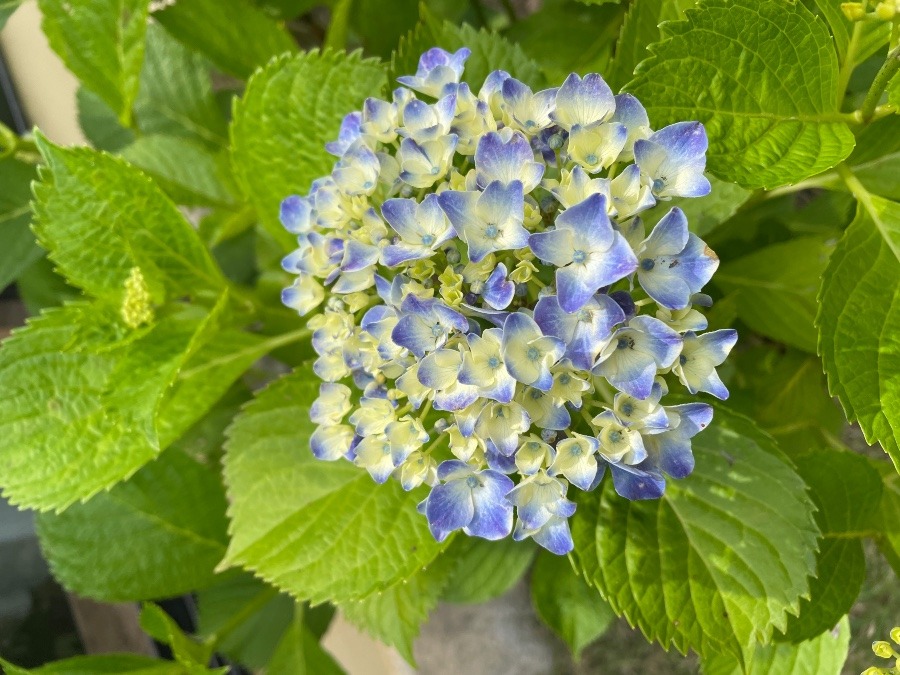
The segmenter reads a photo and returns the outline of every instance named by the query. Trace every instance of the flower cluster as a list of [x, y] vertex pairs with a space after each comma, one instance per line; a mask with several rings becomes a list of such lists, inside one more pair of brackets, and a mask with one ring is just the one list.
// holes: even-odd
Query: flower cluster
[[298, 236], [299, 248], [282, 263], [297, 279], [283, 294], [283, 303], [309, 318], [321, 392], [311, 409], [313, 454], [323, 460], [348, 460], [367, 470], [379, 484], [395, 477], [407, 491], [426, 483], [432, 490], [420, 507], [438, 541], [456, 530], [487, 539], [530, 537], [558, 555], [573, 548], [567, 520], [576, 506], [567, 496], [570, 484], [584, 491], [596, 489], [608, 466], [617, 492], [628, 500], [658, 498], [665, 489], [665, 474], [678, 479], [692, 472], [691, 438], [711, 423], [712, 407], [701, 402], [662, 405], [670, 383], [725, 399], [728, 392], [715, 372], [738, 338], [733, 330], [704, 331], [708, 321], [693, 305], [708, 306], [710, 299], [699, 293], [718, 267], [717, 256], [689, 228], [684, 212], [672, 207], [647, 234], [639, 214], [673, 197], [700, 197], [711, 190], [704, 173], [707, 141], [703, 125], [688, 121], [652, 131], [644, 108], [631, 94], [614, 95], [600, 75], [570, 75], [562, 86], [535, 92], [502, 70], [491, 73], [477, 93], [460, 80], [469, 49], [450, 53], [436, 48], [422, 55], [416, 75], [402, 78], [390, 101], [371, 98], [343, 120], [338, 139], [325, 147], [338, 158], [331, 174], [314, 182], [308, 195], [285, 198], [280, 212], [284, 227]]

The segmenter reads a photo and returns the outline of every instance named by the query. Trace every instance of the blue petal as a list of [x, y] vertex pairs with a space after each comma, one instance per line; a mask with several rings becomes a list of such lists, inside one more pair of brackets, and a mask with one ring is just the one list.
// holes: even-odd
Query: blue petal
[[708, 148], [708, 141], [704, 126], [699, 122], [680, 122], [668, 126], [654, 133], [648, 140], [659, 144], [666, 149], [670, 158], [676, 162], [689, 161], [705, 154]]
[[428, 349], [435, 345], [435, 338], [431, 326], [418, 316], [407, 315], [402, 317], [393, 329], [391, 334], [391, 338], [395, 344], [408, 349], [419, 358], [423, 357]]
[[584, 246], [590, 250], [603, 250], [609, 248], [613, 242], [614, 232], [606, 210], [606, 196], [599, 193], [593, 193], [581, 202], [565, 210], [556, 218], [556, 227], [562, 229], [569, 229], [576, 233], [579, 239], [579, 244]]
[[507, 456], [499, 452], [492, 442], [489, 439], [486, 443], [485, 459], [490, 469], [506, 474], [516, 473], [517, 469], [514, 456]]
[[512, 529], [513, 511], [512, 505], [506, 500], [506, 496], [514, 486], [513, 482], [506, 476], [496, 471], [490, 469], [477, 473], [476, 477], [481, 480], [483, 486], [473, 488], [472, 493], [474, 504], [474, 516], [464, 530], [467, 534], [491, 540], [501, 539], [509, 535]]
[[511, 302], [513, 298], [515, 290], [515, 284], [507, 279], [507, 270], [504, 264], [500, 263], [493, 271], [488, 279], [485, 283], [481, 294], [487, 304], [494, 309], [499, 310], [505, 309]]
[[633, 466], [617, 463], [610, 463], [610, 467], [616, 492], [625, 499], [634, 500], [641, 500], [656, 499], [662, 496], [665, 490], [666, 483], [664, 477], [657, 471], [651, 467], [641, 468], [643, 465]]
[[279, 215], [281, 223], [287, 231], [296, 234], [300, 234], [309, 230], [311, 225], [310, 220], [312, 207], [309, 199], [295, 195], [286, 198], [281, 202]]
[[538, 233], [530, 234], [528, 244], [533, 253], [544, 262], [560, 267], [572, 262], [572, 251], [571, 234], [564, 230], [557, 229]]
[[475, 505], [471, 489], [466, 483], [465, 479], [460, 479], [436, 486], [432, 490], [427, 499], [425, 510], [431, 532], [437, 541], [443, 541], [453, 531], [469, 524], [473, 519], [475, 512]]
[[559, 555], [565, 555], [574, 549], [574, 545], [567, 520], [559, 517], [553, 517], [532, 535], [535, 542], [550, 552]]

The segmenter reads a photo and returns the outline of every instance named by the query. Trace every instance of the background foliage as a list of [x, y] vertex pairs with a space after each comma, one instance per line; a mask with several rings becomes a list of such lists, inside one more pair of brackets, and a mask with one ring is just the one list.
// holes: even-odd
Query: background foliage
[[[55, 575], [69, 590], [105, 601], [145, 601], [142, 627], [174, 652], [172, 663], [127, 656], [85, 657], [44, 667], [37, 672], [205, 673], [212, 651], [268, 672], [341, 672], [318, 643], [336, 607], [351, 621], [413, 660], [412, 642], [437, 601], [478, 602], [499, 596], [527, 574], [537, 615], [579, 655], [619, 614], [663, 647], [698, 653], [705, 673], [840, 673], [851, 633], [846, 617], [867, 575], [864, 543], [871, 539], [900, 574], [900, 179], [900, 83], [899, 20], [850, 22], [834, 0], [547, 0], [531, 14], [508, 2], [392, 1], [388, 12], [379, 0], [181, 0], [165, 4], [136, 0], [39, 1], [49, 43], [79, 80], [79, 119], [91, 147], [61, 148], [39, 134], [21, 138], [4, 129], [0, 141], [0, 288], [13, 283], [34, 316], [0, 348], [0, 488], [13, 504], [38, 511], [39, 538]], [[606, 485], [580, 498], [572, 529], [577, 548], [567, 561], [512, 542], [434, 541], [414, 507], [422, 495], [375, 484], [355, 466], [315, 462], [307, 449], [307, 407], [315, 395], [304, 322], [279, 304], [278, 291], [287, 282], [277, 262], [294, 244], [277, 220], [277, 204], [331, 168], [323, 143], [335, 136], [342, 116], [414, 69], [420, 52], [434, 46], [472, 49], [464, 78], [478, 85], [490, 69], [503, 68], [536, 88], [558, 83], [569, 72], [601, 71], [616, 90], [632, 91], [646, 104], [653, 127], [695, 118], [707, 125], [712, 194], [685, 207], [692, 228], [721, 255], [710, 328], [737, 326], [743, 338], [725, 376], [734, 396], [696, 443], [697, 471], [656, 502], [627, 502]], [[199, 635], [184, 635], [151, 600], [192, 592], [200, 599]], [[135, 329], [122, 319], [127, 280], [137, 267], [143, 276], [154, 319]], [[884, 450], [861, 454], [844, 446], [845, 417]], [[0, 2], [1, 23], [18, 3]]]

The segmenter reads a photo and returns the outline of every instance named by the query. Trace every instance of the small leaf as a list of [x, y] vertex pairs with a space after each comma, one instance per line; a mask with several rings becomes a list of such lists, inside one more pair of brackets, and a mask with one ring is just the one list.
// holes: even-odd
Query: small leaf
[[285, 231], [278, 220], [279, 205], [285, 197], [306, 192], [314, 179], [330, 173], [336, 159], [324, 150], [325, 141], [336, 138], [343, 117], [361, 106], [366, 97], [379, 95], [384, 85], [384, 70], [376, 60], [360, 58], [360, 53], [314, 52], [278, 59], [251, 78], [243, 98], [236, 103], [231, 131], [232, 143], [232, 159], [236, 175], [247, 198], [256, 209], [262, 222], [287, 251], [296, 247], [296, 238]]
[[865, 203], [859, 204], [856, 217], [847, 229], [834, 252], [823, 276], [816, 322], [819, 330], [819, 350], [828, 378], [830, 392], [839, 398], [849, 421], [858, 421], [868, 443], [879, 442], [900, 471], [900, 454], [897, 431], [900, 427], [900, 346], [895, 338], [900, 331], [900, 204], [870, 195]]
[[180, 0], [174, 3], [168, 3], [160, 10], [153, 13], [153, 17], [169, 32], [185, 45], [202, 53], [222, 70], [239, 78], [247, 78], [256, 69], [266, 64], [271, 58], [287, 52], [297, 52], [297, 47], [293, 39], [285, 29], [246, 0], [229, 0], [226, 4], [216, 0]]
[[42, 548], [55, 578], [69, 590], [85, 597], [112, 602], [177, 596], [209, 585], [214, 579], [214, 569], [224, 554], [227, 541], [224, 490], [216, 472], [173, 449], [147, 465], [128, 480], [82, 504], [74, 504], [61, 514], [38, 514], [37, 529]]
[[68, 281], [98, 298], [121, 299], [125, 281], [134, 267], [140, 268], [156, 300], [196, 293], [205, 289], [216, 290], [224, 286], [224, 279], [192, 227], [152, 181], [135, 168], [112, 156], [86, 148], [60, 148], [38, 135], [38, 144], [48, 166], [40, 171], [41, 182], [35, 185], [35, 229], [39, 239]]
[[132, 107], [137, 93], [141, 66], [144, 55], [144, 42], [148, 18], [148, 3], [144, 0], [83, 0], [73, 4], [64, 0], [38, 0], [43, 18], [42, 27], [51, 47], [82, 83], [106, 102], [118, 117], [124, 127], [131, 126]]
[[582, 650], [606, 631], [616, 616], [609, 606], [573, 569], [568, 559], [542, 551], [538, 556], [531, 577], [531, 598], [538, 615], [569, 647], [576, 661], [580, 659]]
[[808, 593], [808, 576], [813, 572], [818, 531], [813, 516], [814, 507], [806, 494], [806, 486], [769, 437], [744, 418], [717, 407], [713, 423], [693, 440], [696, 469], [687, 479], [670, 481], [663, 499], [635, 503], [617, 496], [609, 479], [598, 493], [580, 493], [572, 522], [574, 566], [597, 588], [614, 610], [640, 629], [648, 638], [685, 652], [690, 648], [703, 655], [725, 651], [739, 658], [744, 647], [770, 638], [773, 628], [784, 629], [789, 613], [797, 614], [800, 598]]
[[839, 114], [838, 64], [831, 38], [823, 23], [800, 3], [781, 0], [761, 3], [756, 0], [704, 0], [697, 9], [686, 10], [686, 20], [664, 24], [664, 40], [651, 47], [652, 56], [641, 63], [634, 80], [626, 87], [644, 103], [656, 128], [683, 120], [703, 121], [709, 137], [708, 169], [717, 177], [750, 188], [771, 188], [795, 182], [824, 171], [846, 158], [854, 147], [854, 136]]
[[134, 141], [135, 136], [133, 131], [122, 126], [113, 110], [98, 95], [81, 85], [76, 94], [79, 125], [83, 133], [94, 148], [111, 152], [116, 152]]
[[[176, 661], [192, 671], [197, 666], [204, 670], [212, 651], [212, 646], [198, 642], [191, 637], [185, 634], [175, 621], [161, 608], [157, 605], [152, 603], [143, 603], [141, 608], [140, 621], [141, 628], [157, 641], [168, 646], [174, 655]], [[226, 672], [231, 669], [226, 668]]]
[[835, 626], [855, 603], [865, 578], [866, 566], [862, 542], [863, 537], [870, 533], [872, 520], [878, 509], [882, 489], [880, 476], [865, 457], [846, 451], [828, 449], [811, 452], [795, 459], [798, 471], [810, 488], [810, 494], [817, 508], [816, 519], [824, 539], [817, 557], [816, 573], [810, 584], [810, 598], [801, 600], [799, 616], [790, 618], [784, 638], [795, 643], [811, 639]]
[[451, 550], [439, 556], [426, 567], [411, 577], [385, 590], [358, 601], [351, 601], [340, 605], [339, 609], [347, 620], [376, 638], [395, 647], [403, 658], [414, 667], [413, 642], [430, 613], [436, 606], [443, 590], [449, 581], [457, 562]]
[[814, 639], [794, 645], [786, 643], [777, 643], [767, 646], [759, 645], [748, 651], [746, 658], [746, 666], [742, 668], [739, 662], [732, 656], [725, 654], [715, 655], [702, 659], [702, 671], [704, 675], [841, 675], [848, 654], [850, 638], [849, 620], [845, 617], [831, 630], [824, 632]]
[[382, 485], [375, 484], [367, 473], [347, 462], [325, 462], [314, 459], [307, 442], [314, 425], [308, 419], [308, 407], [317, 395], [316, 380], [309, 372], [299, 370], [268, 387], [242, 412], [230, 430], [225, 459], [225, 475], [228, 488], [231, 541], [225, 563], [242, 566], [299, 599], [307, 599], [316, 604], [327, 600], [336, 603], [359, 599], [406, 579], [434, 559], [443, 546], [435, 542], [415, 505], [424, 497], [424, 488], [406, 494], [395, 481]]
[[817, 308], [816, 296], [820, 280], [835, 244], [834, 239], [828, 236], [800, 237], [764, 248], [722, 266], [715, 275], [715, 283], [726, 292], [735, 292], [739, 318], [754, 330], [770, 338], [815, 354], [817, 338], [814, 322]]
[[[294, 601], [248, 574], [235, 570], [218, 576], [214, 584], [197, 593], [199, 633], [200, 637], [207, 639], [216, 635], [216, 650], [232, 659], [252, 668], [262, 668], [271, 658], [283, 636], [291, 624], [294, 613]], [[217, 633], [227, 626], [228, 630], [218, 637]]]
[[265, 671], [272, 675], [280, 674], [291, 675], [343, 675], [344, 671], [327, 652], [323, 649], [318, 640], [303, 620], [303, 614], [295, 612], [294, 618], [290, 626], [284, 634]]
[[452, 545], [450, 551], [458, 561], [444, 593], [442, 599], [449, 602], [470, 603], [485, 602], [506, 593], [522, 578], [531, 564], [538, 549], [531, 541], [518, 542], [508, 539], [497, 541], [488, 541], [467, 537], [458, 537]]
[[214, 155], [205, 147], [193, 141], [164, 135], [150, 135], [139, 138], [120, 153], [124, 159], [151, 175], [157, 183], [175, 203], [190, 206], [237, 207], [238, 199], [235, 194], [237, 188], [231, 175], [227, 155]]
[[227, 145], [227, 122], [213, 92], [209, 64], [203, 57], [187, 49], [157, 24], [151, 23], [148, 27], [146, 53], [136, 105], [137, 123], [143, 133], [173, 135], [203, 143], [213, 149]]
[[30, 186], [36, 175], [34, 167], [13, 158], [0, 160], [0, 185], [4, 188], [0, 192], [0, 239], [3, 243], [0, 253], [0, 292], [19, 277], [22, 272], [41, 257], [41, 249], [37, 246], [34, 235], [29, 227], [31, 216], [29, 203], [31, 196]]

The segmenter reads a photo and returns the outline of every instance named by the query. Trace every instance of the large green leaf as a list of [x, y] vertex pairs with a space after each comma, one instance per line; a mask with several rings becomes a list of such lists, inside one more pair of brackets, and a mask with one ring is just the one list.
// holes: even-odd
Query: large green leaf
[[342, 604], [339, 609], [349, 621], [379, 640], [395, 647], [404, 659], [414, 665], [413, 642], [430, 613], [436, 606], [443, 590], [447, 584], [457, 563], [450, 550], [441, 555], [424, 569], [409, 578], [383, 591], [360, 600]]
[[537, 614], [569, 647], [577, 661], [583, 649], [605, 632], [616, 616], [612, 609], [574, 571], [566, 558], [543, 551], [538, 556], [531, 577], [531, 598]]
[[307, 371], [299, 370], [271, 385], [237, 418], [229, 433], [225, 459], [226, 483], [228, 487], [231, 541], [225, 563], [244, 567], [297, 598], [317, 603], [327, 600], [337, 602], [359, 599], [411, 576], [435, 558], [443, 546], [435, 542], [415, 505], [424, 497], [422, 489], [405, 493], [395, 480], [381, 486], [374, 483], [367, 473], [347, 462], [324, 462], [314, 459], [307, 444], [313, 426], [308, 417], [308, 407], [317, 394], [315, 378]]
[[615, 56], [608, 74], [607, 81], [614, 90], [619, 90], [632, 79], [637, 65], [650, 55], [648, 46], [657, 42], [661, 39], [660, 24], [664, 21], [683, 19], [685, 9], [694, 6], [696, 0], [634, 0], [629, 6], [616, 43]]
[[43, 17], [42, 27], [51, 47], [83, 84], [99, 96], [110, 106], [124, 126], [130, 126], [133, 104], [137, 93], [141, 66], [144, 54], [144, 42], [147, 24], [148, 4], [145, 0], [82, 0], [74, 3], [63, 0], [38, 0]]
[[418, 18], [418, 0], [392, 0], [389, 11], [385, 11], [385, 4], [379, 0], [354, 0], [350, 19], [351, 25], [367, 53], [390, 59], [392, 51], [403, 36], [416, 25]]
[[141, 137], [122, 151], [122, 158], [151, 175], [171, 199], [179, 204], [193, 206], [236, 207], [239, 201], [235, 194], [237, 188], [232, 179], [227, 154], [215, 154], [195, 141], [159, 134]]
[[522, 48], [499, 35], [483, 29], [478, 30], [467, 24], [456, 25], [448, 21], [442, 22], [424, 9], [423, 19], [415, 29], [402, 39], [392, 57], [389, 72], [389, 80], [392, 85], [397, 77], [415, 73], [419, 58], [424, 51], [436, 46], [453, 51], [463, 47], [469, 48], [472, 52], [466, 62], [462, 80], [470, 84], [473, 91], [478, 91], [489, 73], [497, 69], [504, 70], [533, 87], [544, 83], [538, 64], [524, 52]]
[[324, 150], [324, 142], [336, 137], [343, 116], [361, 107], [365, 97], [379, 95], [384, 85], [384, 70], [376, 60], [364, 59], [357, 53], [314, 52], [275, 60], [250, 80], [243, 98], [236, 103], [231, 131], [233, 163], [236, 175], [248, 199], [256, 208], [262, 222], [287, 250], [296, 247], [295, 238], [283, 230], [278, 220], [279, 203], [287, 196], [306, 192], [313, 180], [330, 173], [336, 159]]
[[816, 297], [819, 284], [835, 242], [829, 236], [811, 236], [792, 239], [786, 242], [766, 247], [722, 266], [715, 275], [715, 283], [727, 292], [735, 292], [738, 315], [752, 329], [768, 337], [811, 353], [816, 354], [817, 337], [814, 321], [817, 308]]
[[702, 659], [702, 675], [841, 675], [849, 651], [850, 633], [849, 622], [845, 616], [835, 627], [833, 631], [824, 632], [814, 639], [797, 644], [779, 643], [765, 646], [759, 645], [748, 651], [746, 664], [743, 668], [735, 658], [726, 654], [721, 654]]
[[774, 347], [758, 346], [734, 354], [731, 361], [738, 371], [729, 383], [731, 394], [729, 405], [751, 417], [778, 441], [779, 447], [792, 457], [817, 449], [841, 446], [840, 435], [846, 423], [840, 408], [829, 394], [819, 358], [794, 350], [783, 351]]
[[657, 501], [633, 502], [619, 497], [607, 479], [598, 493], [579, 494], [577, 510], [571, 521], [574, 544], [573, 561], [588, 582], [596, 587], [616, 612], [623, 615], [650, 639], [686, 652], [690, 647], [702, 655], [725, 651], [739, 657], [746, 646], [769, 639], [774, 628], [784, 629], [789, 613], [797, 614], [800, 598], [808, 593], [808, 577], [814, 570], [817, 530], [805, 484], [768, 436], [758, 430], [749, 420], [718, 407], [712, 424], [693, 440], [696, 467], [690, 478], [669, 481], [665, 496]]
[[40, 171], [41, 182], [35, 185], [35, 228], [39, 239], [68, 281], [98, 298], [122, 299], [125, 281], [135, 266], [140, 268], [156, 301], [196, 294], [207, 289], [217, 290], [224, 285], [224, 279], [193, 228], [157, 186], [137, 169], [110, 155], [87, 148], [60, 148], [38, 135], [38, 144], [48, 166]]
[[900, 344], [896, 337], [900, 332], [900, 204], [868, 195], [834, 252], [822, 279], [817, 320], [819, 331], [819, 352], [822, 357], [831, 393], [838, 397], [850, 421], [858, 421], [868, 442], [879, 442], [900, 470], [900, 450], [897, 439], [900, 428]]
[[900, 575], [900, 474], [892, 470], [886, 462], [881, 462], [876, 465], [883, 480], [883, 487], [879, 510], [879, 517], [877, 522], [881, 531], [881, 536], [878, 540], [879, 547], [897, 574]]
[[853, 134], [839, 115], [838, 62], [828, 30], [802, 3], [785, 0], [705, 0], [698, 9], [686, 10], [686, 20], [664, 24], [664, 40], [650, 47], [652, 56], [640, 64], [635, 79], [627, 86], [645, 105], [656, 128], [686, 119], [704, 122], [709, 138], [708, 168], [717, 177], [752, 188], [770, 188], [799, 181], [833, 166], [848, 156], [854, 146]]
[[189, 50], [156, 24], [150, 24], [148, 28], [146, 52], [136, 104], [136, 115], [139, 128], [146, 134], [164, 134], [183, 137], [206, 144], [214, 148], [227, 145], [227, 123], [212, 90], [209, 63], [201, 56]]
[[811, 639], [832, 628], [848, 613], [855, 602], [865, 579], [866, 565], [861, 539], [872, 531], [871, 525], [878, 508], [881, 495], [881, 478], [866, 458], [847, 451], [830, 449], [815, 451], [794, 459], [799, 472], [810, 488], [810, 494], [817, 508], [816, 520], [824, 537], [817, 558], [816, 574], [810, 583], [810, 597], [801, 601], [799, 616], [789, 618], [785, 639], [795, 643]]
[[164, 28], [185, 45], [204, 54], [218, 67], [226, 72], [241, 78], [247, 78], [255, 69], [264, 65], [273, 57], [284, 53], [298, 51], [292, 36], [279, 24], [246, 0], [180, 0], [174, 3], [166, 3], [161, 10], [154, 12], [153, 16]]
[[0, 160], [0, 226], [0, 239], [3, 243], [0, 253], [0, 292], [18, 278], [21, 273], [41, 256], [41, 250], [36, 244], [34, 235], [29, 227], [30, 215], [31, 182], [36, 176], [34, 167], [13, 158]]
[[502, 595], [508, 591], [524, 576], [531, 564], [538, 549], [531, 541], [516, 542], [511, 539], [506, 539], [499, 541], [489, 541], [467, 537], [458, 537], [450, 548], [457, 562], [442, 599], [450, 602], [471, 603], [484, 602]]
[[174, 448], [144, 467], [128, 480], [82, 504], [74, 504], [60, 514], [45, 513], [38, 516], [37, 529], [43, 551], [54, 575], [67, 589], [80, 595], [105, 601], [131, 601], [177, 596], [209, 585], [214, 579], [214, 569], [224, 554], [227, 540], [224, 490], [215, 468], [203, 466]]
[[[857, 138], [857, 146], [847, 162], [854, 174], [869, 191], [882, 197], [893, 200], [900, 200], [900, 182], [896, 178], [900, 169], [900, 116], [892, 115], [866, 127]], [[833, 184], [828, 186], [840, 189], [845, 187], [839, 177], [835, 177]], [[895, 78], [894, 83], [900, 83], [900, 78]]]

